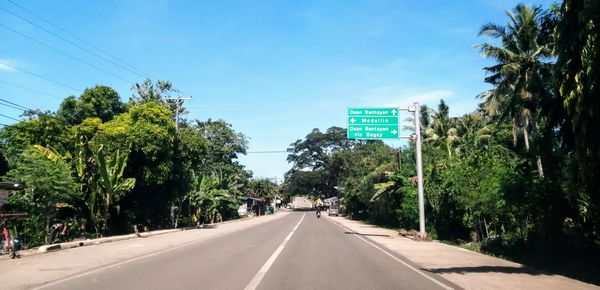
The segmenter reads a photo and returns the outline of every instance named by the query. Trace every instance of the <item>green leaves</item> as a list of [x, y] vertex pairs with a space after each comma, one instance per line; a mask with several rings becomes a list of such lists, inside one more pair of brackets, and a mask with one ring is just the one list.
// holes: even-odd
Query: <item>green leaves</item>
[[[70, 170], [68, 164], [61, 158], [50, 159], [36, 149], [30, 147], [20, 155], [20, 160], [7, 175], [9, 179], [24, 182], [28, 187], [24, 190], [13, 194], [9, 203], [17, 210], [29, 212], [30, 215], [29, 220], [42, 220], [42, 223], [36, 225], [35, 229], [41, 233], [48, 233], [49, 225], [50, 220], [58, 210], [59, 205], [75, 206], [82, 197], [76, 190], [76, 183], [70, 174]], [[33, 243], [41, 243], [45, 241], [38, 240]]]
[[87, 118], [93, 117], [97, 117], [104, 122], [107, 122], [117, 115], [123, 113], [125, 110], [124, 104], [120, 101], [118, 93], [111, 88], [106, 86], [97, 85], [95, 87], [86, 89], [78, 99], [73, 96], [66, 98], [61, 104], [57, 115], [63, 118], [72, 125], [80, 123]]
[[[118, 149], [108, 157], [105, 156], [104, 152], [104, 147], [101, 145], [97, 150], [93, 152], [98, 165], [97, 168], [99, 174], [98, 185], [102, 205], [100, 209], [103, 213], [103, 220], [102, 231], [105, 232], [108, 227], [109, 212], [113, 206], [117, 206], [117, 210], [120, 198], [134, 187], [135, 183], [135, 178], [124, 178], [123, 175], [127, 161], [127, 155], [122, 155]], [[91, 198], [90, 202], [94, 202], [97, 197], [95, 193]]]

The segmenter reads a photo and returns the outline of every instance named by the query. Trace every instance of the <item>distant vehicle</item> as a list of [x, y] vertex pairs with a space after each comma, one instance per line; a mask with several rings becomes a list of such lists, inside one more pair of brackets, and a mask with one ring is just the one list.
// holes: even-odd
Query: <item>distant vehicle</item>
[[328, 215], [330, 216], [332, 215], [339, 216], [339, 209], [338, 205], [331, 205], [329, 208], [329, 210]]

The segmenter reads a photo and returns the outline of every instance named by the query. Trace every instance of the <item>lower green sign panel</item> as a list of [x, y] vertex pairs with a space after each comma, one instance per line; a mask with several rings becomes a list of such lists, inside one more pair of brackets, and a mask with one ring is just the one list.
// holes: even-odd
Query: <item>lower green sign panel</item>
[[348, 139], [398, 139], [398, 125], [348, 125], [347, 135]]

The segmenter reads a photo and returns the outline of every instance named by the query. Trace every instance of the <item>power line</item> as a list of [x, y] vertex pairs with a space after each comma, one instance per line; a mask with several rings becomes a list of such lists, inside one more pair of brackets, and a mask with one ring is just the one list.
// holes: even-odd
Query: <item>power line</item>
[[18, 4], [10, 0], [6, 0], [10, 3], [15, 6], [39, 19], [57, 29], [74, 38], [92, 48], [108, 56], [124, 65], [125, 65], [136, 71], [152, 78], [157, 80], [157, 78], [141, 70], [130, 64], [100, 48], [81, 38], [74, 34], [59, 26], [39, 15]]
[[29, 108], [12, 102], [1, 98], [0, 97], [0, 101], [16, 106], [17, 106], [24, 110], [33, 110]]
[[26, 87], [16, 84], [0, 80], [0, 84], [1, 83], [18, 88], [29, 91], [44, 95], [57, 99], [62, 100], [63, 98], [58, 97], [51, 94], [50, 94], [40, 91]]
[[0, 114], [0, 116], [7, 118], [12, 120], [20, 122], [18, 121], [21, 121], [17, 119], [6, 115]]
[[278, 153], [276, 154], [283, 153], [290, 153], [287, 151], [249, 151], [245, 153], [252, 154], [274, 154]]
[[63, 51], [45, 43], [35, 38], [20, 32], [14, 29], [4, 25], [0, 23], [0, 26], [12, 32], [30, 40], [37, 43], [65, 56], [84, 64], [85, 64], [97, 70], [101, 71], [114, 77], [122, 80], [131, 84], [135, 82], [133, 82], [119, 75], [113, 73], [81, 59]]
[[1, 105], [11, 108], [22, 111], [24, 111], [24, 110], [18, 107], [14, 106], [13, 106], [9, 104], [1, 103], [0, 101], [0, 105]]
[[31, 75], [46, 81], [51, 82], [60, 86], [70, 89], [79, 93], [82, 91], [73, 87], [57, 81], [52, 80], [35, 73], [22, 69], [0, 60], [0, 64], [10, 67], [14, 69]]
[[138, 72], [131, 69], [113, 61], [97, 53], [78, 44], [55, 33], [27, 19], [8, 10], [4, 8], [0, 7], [0, 11], [1, 10], [20, 19], [25, 22], [29, 23], [29, 24], [38, 28], [52, 35], [57, 38], [74, 46], [108, 62], [120, 68], [142, 77], [144, 78], [148, 78], [148, 75], [138, 73]]

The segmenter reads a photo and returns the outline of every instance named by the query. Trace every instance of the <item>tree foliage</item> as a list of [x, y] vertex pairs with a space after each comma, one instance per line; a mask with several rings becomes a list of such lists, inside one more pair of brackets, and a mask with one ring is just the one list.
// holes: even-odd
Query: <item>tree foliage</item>
[[72, 207], [76, 205], [81, 196], [76, 190], [76, 185], [75, 181], [70, 174], [69, 165], [61, 158], [51, 159], [34, 148], [28, 148], [21, 155], [18, 164], [7, 174], [7, 178], [20, 181], [25, 183], [27, 187], [24, 191], [17, 191], [12, 195], [9, 206], [12, 206], [14, 210], [28, 211], [30, 215], [29, 221], [39, 221], [39, 223], [34, 223], [34, 227], [29, 229], [30, 237], [32, 243], [48, 242], [52, 219], [57, 212], [62, 207]]
[[[147, 80], [133, 87], [134, 96], [127, 106], [123, 104], [114, 90], [105, 86], [96, 86], [85, 91], [79, 98], [69, 97], [64, 100], [57, 113], [36, 111], [26, 112], [24, 121], [0, 129], [1, 175], [10, 170], [6, 178], [27, 182], [30, 186], [27, 191], [14, 195], [13, 202], [7, 205], [8, 210], [22, 210], [34, 213], [23, 226], [31, 246], [41, 243], [52, 219], [72, 219], [83, 226], [83, 235], [115, 234], [139, 230], [193, 224], [199, 213], [204, 222], [214, 222], [238, 217], [237, 210], [248, 184], [252, 174], [236, 161], [240, 154], [245, 154], [247, 146], [246, 136], [234, 130], [226, 121], [198, 120], [191, 122], [180, 119], [177, 131], [174, 119], [175, 110], [185, 111], [182, 104], [167, 99], [177, 92], [170, 82], [160, 81], [156, 83]], [[273, 188], [260, 185], [255, 188], [258, 194], [272, 194]]]
[[87, 118], [94, 117], [100, 118], [104, 122], [110, 121], [113, 117], [124, 112], [126, 108], [119, 98], [119, 94], [110, 87], [98, 85], [92, 88], [87, 88], [77, 100], [74, 96], [67, 97], [63, 100], [57, 113], [57, 115], [65, 119], [70, 124], [79, 124]]

